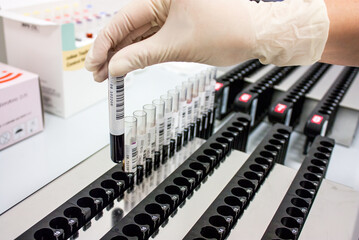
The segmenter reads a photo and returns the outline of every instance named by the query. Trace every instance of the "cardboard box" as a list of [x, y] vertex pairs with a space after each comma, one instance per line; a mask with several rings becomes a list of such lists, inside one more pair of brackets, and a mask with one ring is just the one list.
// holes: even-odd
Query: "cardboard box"
[[[93, 40], [83, 41], [79, 45], [75, 40], [75, 28], [74, 23], [57, 23], [23, 15], [27, 12], [32, 13], [32, 12], [49, 8], [53, 9], [57, 5], [61, 6], [75, 1], [61, 1], [1, 11], [0, 14], [3, 18], [3, 23], [6, 53], [7, 63], [14, 66], [33, 72], [39, 75], [42, 89], [43, 102], [45, 111], [55, 114], [62, 117], [66, 118], [90, 106], [107, 97], [107, 84], [94, 82], [92, 74], [84, 68], [84, 60]], [[119, 1], [111, 0], [105, 0], [99, 4], [101, 11], [107, 9], [113, 13], [115, 5], [117, 10], [130, 0], [123, 0]]]
[[32, 73], [28, 72], [0, 63], [0, 150], [1, 150], [35, 134], [42, 131], [44, 127], [43, 114], [41, 100], [40, 88], [38, 76]]

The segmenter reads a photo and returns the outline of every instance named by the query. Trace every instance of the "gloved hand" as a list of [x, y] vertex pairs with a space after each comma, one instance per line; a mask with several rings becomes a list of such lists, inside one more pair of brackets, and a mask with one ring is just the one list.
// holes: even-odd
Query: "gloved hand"
[[170, 61], [179, 61], [196, 62], [219, 66], [232, 65], [247, 60], [257, 58], [264, 64], [291, 65], [310, 64], [320, 59], [328, 36], [329, 26], [329, 21], [324, 0], [288, 0], [270, 3], [245, 0], [228, 0], [224, 1], [214, 0], [134, 0], [130, 4], [121, 9], [106, 27], [100, 32], [86, 58], [85, 67], [93, 73], [96, 81], [104, 81], [108, 75], [108, 69], [113, 76], [123, 75], [133, 70], [141, 68], [158, 63]]

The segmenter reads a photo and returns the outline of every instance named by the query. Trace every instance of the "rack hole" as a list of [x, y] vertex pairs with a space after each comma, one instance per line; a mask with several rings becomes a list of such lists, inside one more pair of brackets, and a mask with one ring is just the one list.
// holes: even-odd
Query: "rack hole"
[[272, 145], [267, 145], [264, 147], [266, 151], [267, 150], [273, 152], [278, 152], [279, 151], [278, 148], [277, 148]]
[[273, 159], [274, 159], [274, 155], [270, 152], [266, 151], [261, 151], [260, 154], [261, 156], [266, 158]]
[[319, 178], [315, 175], [310, 173], [306, 173], [302, 176], [304, 176], [304, 178], [310, 181], [314, 181], [318, 182], [319, 180]]
[[96, 188], [91, 190], [90, 189], [89, 195], [94, 198], [103, 198], [101, 199], [106, 200], [106, 195], [107, 197], [105, 190], [100, 188]]
[[219, 234], [216, 229], [216, 228], [208, 226], [201, 228], [201, 232], [200, 232], [203, 237], [208, 238], [213, 238], [218, 239], [220, 238]]
[[148, 213], [153, 214], [157, 214], [161, 215], [163, 212], [163, 211], [160, 205], [158, 204], [152, 203], [145, 206], [145, 211]]
[[249, 179], [252, 180], [258, 180], [259, 182], [260, 178], [261, 177], [257, 176], [259, 175], [251, 171], [248, 171], [244, 173], [244, 176]]
[[157, 195], [155, 198], [155, 201], [161, 204], [171, 204], [172, 202], [172, 200], [170, 196], [165, 194], [159, 194], [161, 195]]
[[293, 218], [289, 217], [285, 217], [281, 219], [282, 224], [287, 227], [292, 228], [299, 228], [300, 226], [300, 224]]
[[228, 223], [222, 216], [215, 215], [217, 216], [211, 216], [209, 219], [209, 223], [216, 227], [227, 227]]
[[310, 166], [307, 168], [308, 170], [309, 171], [316, 174], [321, 174], [324, 172], [319, 168], [314, 166]]
[[299, 209], [295, 207], [290, 207], [286, 209], [286, 211], [290, 216], [295, 217], [299, 217], [303, 218], [304, 217], [304, 213]]
[[236, 197], [232, 196], [228, 196], [230, 197], [226, 197], [224, 200], [225, 203], [231, 206], [237, 206], [241, 207], [242, 205], [241, 201]]
[[185, 177], [190, 178], [195, 178], [195, 180], [197, 176], [196, 172], [195, 172], [191, 170], [185, 169], [187, 170], [182, 171], [182, 175]]
[[138, 238], [142, 239], [141, 237], [143, 234], [139, 226], [134, 224], [130, 224], [125, 226], [124, 226], [122, 230], [123, 233], [128, 236], [133, 237], [140, 237]]
[[291, 203], [295, 206], [301, 208], [308, 208], [309, 206], [309, 204], [304, 200], [300, 198], [292, 198]]
[[222, 205], [224, 206], [220, 206], [217, 208], [217, 212], [221, 215], [226, 216], [230, 216], [234, 217], [234, 213], [232, 208], [228, 206]]
[[190, 186], [190, 184], [186, 178], [180, 177], [178, 177], [174, 179], [173, 182], [177, 185], [181, 186], [185, 186], [189, 188]]
[[92, 199], [88, 197], [82, 197], [84, 198], [80, 198], [77, 202], [77, 205], [84, 208], [89, 208], [93, 207], [94, 203], [93, 199]]
[[325, 147], [318, 147], [317, 150], [325, 154], [328, 154], [332, 152], [327, 148]]
[[236, 127], [238, 128], [234, 127], [228, 127], [227, 130], [231, 132], [242, 133], [243, 129], [243, 127]]
[[63, 229], [65, 231], [69, 228], [68, 221], [66, 218], [62, 217], [58, 217], [53, 219], [49, 222], [50, 227], [56, 229]]
[[209, 156], [201, 155], [197, 157], [197, 159], [199, 162], [206, 163], [210, 163], [211, 165], [212, 161], [211, 158]]
[[211, 149], [205, 149], [204, 151], [204, 155], [205, 154], [209, 156], [213, 156], [217, 158], [218, 154], [215, 150]]
[[264, 173], [265, 171], [263, 167], [259, 165], [255, 164], [250, 165], [249, 167], [252, 171]]
[[326, 141], [321, 141], [320, 144], [325, 147], [329, 148], [333, 148], [335, 146], [331, 143]]
[[282, 146], [283, 144], [279, 141], [275, 139], [270, 139], [269, 142], [270, 144], [278, 146]]
[[244, 188], [250, 188], [255, 189], [255, 185], [250, 181], [245, 179], [242, 179], [238, 181], [238, 185]]
[[319, 159], [322, 160], [328, 160], [328, 158], [325, 154], [321, 153], [315, 153], [314, 156]]
[[285, 228], [277, 228], [275, 232], [277, 236], [283, 239], [295, 239], [295, 236], [289, 229]]
[[285, 140], [286, 138], [284, 135], [280, 134], [274, 134], [273, 137], [279, 140]]
[[152, 217], [150, 215], [143, 213], [139, 213], [141, 214], [137, 214], [134, 218], [134, 221], [138, 224], [143, 225], [147, 225], [151, 226], [153, 221], [152, 222]]
[[75, 207], [71, 207], [64, 210], [64, 215], [68, 218], [75, 218], [79, 220], [81, 220], [82, 212], [80, 208]]
[[196, 162], [194, 162], [189, 165], [189, 166], [191, 169], [198, 170], [205, 172], [206, 170], [205, 166], [203, 166], [203, 164]]
[[263, 158], [257, 158], [256, 157], [255, 162], [262, 165], [267, 165], [268, 167], [270, 163], [269, 162], [269, 161]]
[[316, 188], [316, 187], [312, 182], [306, 181], [301, 181], [300, 183], [300, 187], [301, 186], [306, 189], [315, 190]]
[[326, 163], [320, 160], [314, 159], [310, 161], [312, 162], [311, 163], [316, 166], [323, 167], [327, 166], [326, 165]]
[[115, 191], [117, 191], [115, 190], [119, 187], [118, 186], [115, 181], [111, 180], [105, 180], [101, 182], [101, 186], [105, 188], [112, 189]]
[[180, 188], [174, 185], [169, 185], [171, 186], [168, 186], [165, 188], [165, 192], [169, 194], [173, 194], [171, 195], [175, 194], [180, 195], [181, 191]]
[[234, 138], [234, 135], [232, 133], [228, 132], [224, 132], [223, 131], [222, 136], [229, 138]]
[[123, 180], [125, 181], [128, 177], [126, 173], [124, 172], [116, 172], [112, 174], [112, 178], [116, 180]]
[[52, 230], [48, 228], [43, 228], [35, 232], [34, 237], [37, 240], [55, 240], [55, 238], [54, 234]]
[[231, 191], [232, 194], [238, 197], [243, 197], [248, 198], [248, 194], [246, 190], [242, 188], [233, 188]]
[[313, 196], [310, 192], [304, 189], [298, 189], [297, 188], [296, 193], [299, 197], [306, 198], [312, 198]]
[[277, 129], [277, 133], [278, 132], [281, 134], [285, 135], [289, 135], [291, 133], [287, 130], [283, 129]]

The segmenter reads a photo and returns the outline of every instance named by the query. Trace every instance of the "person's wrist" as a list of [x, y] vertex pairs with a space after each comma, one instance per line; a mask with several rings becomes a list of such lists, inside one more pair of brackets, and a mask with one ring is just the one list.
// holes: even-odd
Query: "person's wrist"
[[263, 64], [274, 64], [279, 66], [288, 65], [308, 65], [320, 60], [322, 54], [328, 37], [329, 27], [329, 20], [325, 4], [323, 0], [296, 0], [294, 1], [287, 1], [276, 3], [271, 3], [261, 2], [255, 5], [250, 9], [255, 31], [255, 45], [254, 56], [260, 60]]

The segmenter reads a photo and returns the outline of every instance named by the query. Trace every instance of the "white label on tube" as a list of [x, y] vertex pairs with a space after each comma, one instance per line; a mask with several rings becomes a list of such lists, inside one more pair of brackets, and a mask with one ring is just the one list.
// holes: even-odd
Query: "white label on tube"
[[187, 126], [191, 123], [193, 123], [193, 114], [192, 116], [193, 112], [193, 103], [191, 102], [192, 103], [187, 103]]
[[199, 116], [199, 98], [198, 96], [194, 98], [193, 99], [193, 122], [197, 122], [196, 121]]
[[186, 121], [187, 107], [187, 103], [185, 101], [181, 101], [183, 102], [180, 102], [180, 125], [179, 123], [180, 127], [180, 132], [182, 132], [186, 126]]
[[120, 135], [124, 134], [124, 76], [119, 77], [115, 77], [109, 76], [109, 85], [108, 89], [109, 93], [109, 108], [110, 118], [109, 116], [110, 124], [110, 133], [113, 135]]
[[156, 120], [156, 151], [161, 151], [163, 145], [164, 139], [164, 135], [165, 125], [164, 118], [161, 118]]
[[140, 165], [144, 165], [146, 154], [146, 134], [142, 134], [137, 136], [138, 150], [138, 164]]
[[172, 131], [172, 113], [170, 112], [168, 113], [166, 113], [165, 118], [165, 134], [166, 138], [165, 139], [165, 143], [163, 144], [167, 145], [171, 143], [170, 142]]
[[215, 95], [215, 83], [217, 82], [213, 81], [212, 82], [212, 83], [210, 87], [211, 91], [210, 104], [210, 108], [213, 112], [214, 109]]
[[135, 174], [136, 174], [137, 166], [137, 143], [135, 142], [130, 145], [125, 145], [125, 171], [127, 172], [131, 172]]
[[206, 86], [205, 89], [205, 110], [203, 110], [207, 112], [210, 107], [210, 103], [211, 91], [210, 86]]
[[205, 94], [206, 96], [205, 92], [201, 92], [199, 93], [200, 101], [200, 113], [204, 113], [205, 111]]
[[172, 115], [172, 126], [173, 124], [172, 130], [173, 128], [172, 137], [174, 139], [176, 139], [176, 134], [179, 133], [179, 112], [173, 112]]
[[152, 158], [154, 157], [154, 153], [156, 145], [156, 131], [155, 127], [152, 127], [147, 129], [147, 157]]

